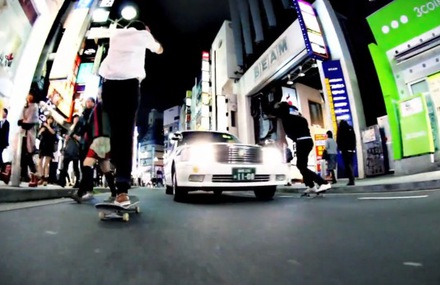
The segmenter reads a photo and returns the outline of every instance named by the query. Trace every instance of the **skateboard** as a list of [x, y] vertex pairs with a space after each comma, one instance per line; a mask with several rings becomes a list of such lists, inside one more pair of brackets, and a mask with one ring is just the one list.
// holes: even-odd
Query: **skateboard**
[[[318, 192], [307, 193], [303, 193], [299, 196], [302, 197], [310, 197], [313, 198], [324, 197], [324, 195], [322, 195], [328, 191], [326, 190]], [[316, 194], [312, 197], [312, 195], [311, 194]]]
[[95, 208], [99, 211], [98, 214], [100, 219], [103, 220], [115, 218], [123, 219], [122, 220], [128, 223], [130, 214], [135, 213], [140, 213], [139, 200], [136, 196], [130, 196], [131, 205], [126, 206], [122, 206], [116, 205], [112, 203], [106, 202], [102, 202], [95, 204]]

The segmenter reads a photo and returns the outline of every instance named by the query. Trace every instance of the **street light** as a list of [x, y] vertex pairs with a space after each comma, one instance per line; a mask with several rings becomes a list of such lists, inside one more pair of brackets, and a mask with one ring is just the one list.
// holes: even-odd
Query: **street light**
[[106, 22], [109, 20], [115, 27], [118, 25], [122, 26], [119, 22], [124, 19], [124, 20], [129, 21], [133, 20], [137, 15], [137, 10], [134, 6], [128, 5], [122, 8], [121, 12], [121, 16], [119, 19], [115, 20], [109, 19], [110, 11], [106, 9], [102, 8], [99, 8], [94, 11], [92, 16], [93, 20], [93, 22], [96, 22], [101, 23]]
[[126, 6], [121, 10], [121, 14], [123, 18], [129, 21], [134, 19], [137, 15], [137, 10], [132, 6]]

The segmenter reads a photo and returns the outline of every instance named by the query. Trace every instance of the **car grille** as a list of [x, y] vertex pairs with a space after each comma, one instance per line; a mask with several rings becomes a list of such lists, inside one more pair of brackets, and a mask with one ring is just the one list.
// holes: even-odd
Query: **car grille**
[[253, 180], [245, 181], [241, 181], [233, 180], [233, 176], [231, 175], [213, 175], [212, 178], [212, 182], [216, 183], [229, 182], [266, 182], [270, 180], [270, 175], [266, 174], [257, 174]]
[[217, 161], [221, 163], [240, 164], [257, 164], [262, 163], [262, 151], [260, 147], [249, 146], [235, 145], [218, 145], [216, 151]]

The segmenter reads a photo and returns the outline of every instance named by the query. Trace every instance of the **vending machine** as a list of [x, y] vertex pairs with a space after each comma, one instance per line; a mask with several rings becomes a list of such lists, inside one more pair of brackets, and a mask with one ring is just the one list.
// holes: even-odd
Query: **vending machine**
[[385, 161], [383, 143], [379, 125], [374, 125], [362, 131], [362, 136], [363, 152], [364, 160], [365, 176], [373, 176], [382, 175], [388, 172]]

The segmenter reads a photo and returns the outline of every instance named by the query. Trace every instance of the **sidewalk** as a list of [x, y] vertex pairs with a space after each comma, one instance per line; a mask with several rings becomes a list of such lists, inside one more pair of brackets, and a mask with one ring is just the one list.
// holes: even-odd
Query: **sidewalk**
[[[393, 174], [389, 174], [375, 177], [370, 177], [363, 179], [359, 179], [355, 181], [356, 185], [354, 186], [346, 186], [348, 179], [339, 179], [337, 184], [333, 184], [331, 189], [327, 193], [370, 193], [391, 192], [404, 191], [419, 190], [440, 189], [440, 170], [438, 171], [427, 172], [403, 176], [397, 176]], [[278, 191], [286, 193], [299, 193], [305, 190], [305, 185], [301, 183], [297, 183], [290, 186], [283, 186], [278, 188]]]
[[[28, 187], [28, 183], [21, 183], [20, 187], [14, 187], [6, 185], [2, 182], [0, 182], [0, 203], [9, 202], [17, 202], [32, 201], [48, 199], [55, 199], [69, 197], [72, 195], [75, 190], [74, 188], [68, 187], [63, 188], [57, 185], [49, 184], [46, 186], [39, 186], [34, 188]], [[109, 192], [108, 188], [99, 187], [95, 187], [95, 190], [99, 192]]]
[[[333, 184], [331, 190], [327, 193], [369, 193], [392, 192], [417, 190], [440, 189], [440, 170], [438, 171], [428, 172], [403, 176], [396, 176], [392, 174], [356, 180], [356, 186], [346, 186], [348, 180], [344, 179], [340, 179], [337, 184]], [[0, 182], [0, 203], [7, 202], [18, 202], [69, 197], [73, 193], [74, 189], [69, 187], [63, 188], [56, 185], [50, 185], [33, 188], [27, 187], [27, 183], [23, 183], [18, 187], [11, 187]], [[278, 187], [278, 192], [285, 193], [301, 193], [305, 188], [304, 184], [300, 183], [296, 183], [291, 186], [284, 186]], [[109, 192], [108, 188], [99, 187], [94, 189], [99, 192]]]

